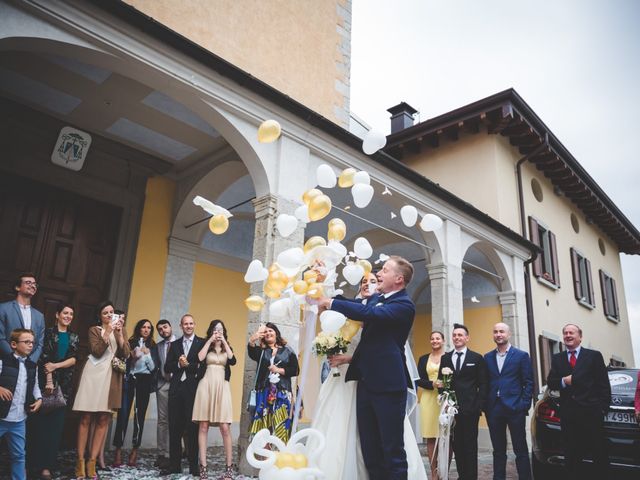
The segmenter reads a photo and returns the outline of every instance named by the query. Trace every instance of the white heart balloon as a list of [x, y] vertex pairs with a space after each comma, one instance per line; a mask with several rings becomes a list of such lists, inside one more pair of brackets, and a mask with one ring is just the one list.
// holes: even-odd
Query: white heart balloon
[[443, 220], [439, 216], [432, 214], [426, 214], [420, 222], [420, 226], [422, 230], [428, 232], [437, 230], [441, 228], [443, 224]]
[[365, 208], [370, 202], [374, 194], [374, 190], [372, 186], [367, 184], [362, 183], [358, 183], [353, 185], [351, 189], [352, 196], [355, 204], [358, 208]]
[[280, 300], [273, 301], [269, 307], [269, 311], [270, 315], [273, 319], [281, 319], [285, 318], [288, 314], [292, 303], [291, 299], [287, 298], [279, 299]]
[[367, 259], [372, 256], [373, 250], [370, 244], [367, 239], [363, 237], [359, 237], [354, 244], [354, 252], [357, 257], [361, 259]]
[[298, 220], [295, 216], [282, 213], [284, 214], [279, 215], [276, 221], [276, 227], [280, 235], [285, 238], [291, 235], [296, 229], [298, 224]]
[[362, 149], [365, 154], [370, 155], [376, 152], [382, 148], [386, 145], [386, 136], [381, 132], [377, 130], [373, 129], [368, 131], [363, 140]]
[[308, 215], [308, 207], [306, 204], [298, 207], [294, 212], [295, 217], [299, 220], [304, 223], [310, 223], [310, 219]]
[[344, 325], [346, 321], [346, 317], [342, 314], [338, 312], [330, 310], [325, 310], [320, 316], [320, 320], [322, 331], [326, 333], [335, 333]]
[[349, 263], [343, 268], [342, 273], [343, 277], [352, 285], [357, 285], [361, 280], [364, 275], [364, 269], [361, 265], [353, 263]]
[[333, 170], [330, 166], [326, 164], [321, 164], [317, 169], [316, 173], [317, 181], [318, 185], [324, 188], [334, 188], [337, 182], [337, 178]]
[[358, 171], [358, 172], [354, 174], [353, 180], [354, 184], [365, 184], [369, 185], [370, 183], [370, 175], [365, 171]]
[[251, 283], [265, 280], [268, 276], [268, 269], [264, 268], [261, 261], [256, 259], [251, 262], [248, 267], [244, 277], [244, 282]]
[[403, 223], [408, 227], [412, 227], [417, 223], [418, 213], [416, 207], [410, 205], [406, 205], [401, 208], [400, 213]]
[[286, 250], [280, 253], [277, 258], [277, 264], [286, 269], [299, 269], [301, 265], [305, 258], [305, 255], [302, 249], [303, 248], [295, 247]]
[[341, 259], [347, 255], [347, 250], [345, 246], [339, 242], [334, 240], [332, 240], [328, 242], [327, 246], [338, 254]]

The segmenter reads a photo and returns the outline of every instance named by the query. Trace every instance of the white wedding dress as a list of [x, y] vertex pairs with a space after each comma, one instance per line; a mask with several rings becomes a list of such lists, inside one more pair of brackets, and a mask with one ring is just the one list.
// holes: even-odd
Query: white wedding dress
[[[333, 377], [334, 368], [321, 387], [311, 427], [319, 430], [325, 435], [326, 443], [325, 448], [318, 461], [318, 466], [325, 474], [327, 479], [336, 480], [368, 480], [368, 476], [362, 455], [358, 433], [356, 413], [356, 381], [345, 382], [345, 376], [348, 365], [342, 365], [337, 369], [341, 372], [339, 377]], [[427, 476], [413, 431], [407, 416], [405, 416], [404, 427], [404, 439], [408, 465], [408, 479], [415, 480], [427, 480]], [[354, 338], [349, 349], [351, 353], [357, 340]]]

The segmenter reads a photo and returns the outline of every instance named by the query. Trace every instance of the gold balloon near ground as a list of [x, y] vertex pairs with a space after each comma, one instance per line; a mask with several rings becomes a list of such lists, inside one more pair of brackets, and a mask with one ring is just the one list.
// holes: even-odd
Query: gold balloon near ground
[[275, 120], [266, 120], [259, 126], [258, 133], [258, 141], [261, 143], [271, 143], [275, 141], [280, 137], [281, 133], [281, 127], [279, 123]]
[[257, 312], [261, 310], [264, 306], [264, 299], [257, 295], [253, 295], [247, 298], [246, 298], [244, 302], [246, 306], [250, 311]]
[[306, 205], [309, 205], [312, 199], [323, 194], [321, 190], [313, 188], [309, 190], [305, 192], [304, 192], [302, 197], [303, 201]]
[[369, 261], [364, 259], [359, 259], [356, 263], [360, 265], [364, 270], [364, 276], [367, 276], [372, 270], [372, 265]]
[[338, 183], [339, 187], [343, 188], [347, 188], [352, 187], [354, 183], [353, 178], [356, 173], [356, 169], [350, 167], [343, 170], [340, 175], [338, 179]]
[[229, 222], [226, 216], [222, 214], [218, 214], [211, 217], [209, 221], [209, 228], [211, 232], [217, 235], [222, 234], [226, 232], [229, 226]]
[[307, 270], [303, 275], [303, 279], [307, 284], [311, 284], [316, 282], [317, 280], [318, 274], [316, 271], [312, 270]]
[[293, 468], [294, 462], [294, 455], [290, 453], [284, 452], [277, 452], [276, 457], [275, 466], [281, 469], [287, 467]]
[[308, 283], [306, 281], [302, 280], [298, 280], [293, 283], [293, 289], [295, 293], [301, 295], [306, 293], [309, 287]]
[[355, 336], [362, 326], [362, 322], [355, 321], [350, 319], [347, 319], [344, 325], [340, 329], [340, 334], [345, 340], [349, 341]]
[[327, 195], [321, 194], [311, 199], [311, 200], [308, 206], [308, 216], [311, 221], [316, 221], [321, 219], [325, 217], [330, 213], [332, 206], [331, 199]]
[[301, 453], [296, 453], [298, 454], [293, 454], [293, 460], [292, 464], [294, 469], [298, 469], [307, 468], [308, 466], [308, 461], [307, 456]]
[[326, 241], [323, 237], [319, 236], [311, 236], [305, 243], [303, 247], [304, 254], [305, 253], [307, 253], [315, 248], [315, 247], [320, 246], [326, 246]]

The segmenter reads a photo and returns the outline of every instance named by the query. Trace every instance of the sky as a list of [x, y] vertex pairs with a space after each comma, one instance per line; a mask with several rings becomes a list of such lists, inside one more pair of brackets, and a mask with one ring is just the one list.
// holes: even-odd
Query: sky
[[[351, 111], [375, 128], [389, 134], [389, 115], [386, 109], [404, 100], [421, 112], [416, 120], [423, 121], [508, 88], [514, 88], [582, 165], [636, 227], [640, 229], [640, 166], [636, 145], [640, 128], [636, 118], [640, 106], [640, 2], [633, 0], [407, 0], [352, 0]], [[621, 255], [627, 304], [633, 339], [636, 366], [640, 365], [640, 255]]]

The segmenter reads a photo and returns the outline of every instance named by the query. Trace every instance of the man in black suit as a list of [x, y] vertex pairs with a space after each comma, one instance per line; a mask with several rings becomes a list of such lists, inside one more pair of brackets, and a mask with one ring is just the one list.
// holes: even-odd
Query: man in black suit
[[160, 474], [181, 473], [181, 458], [182, 454], [181, 440], [184, 433], [188, 453], [190, 475], [199, 475], [197, 456], [198, 449], [197, 442], [198, 425], [192, 421], [192, 413], [198, 381], [198, 354], [205, 342], [202, 338], [198, 337], [194, 334], [195, 324], [194, 318], [189, 314], [185, 314], [181, 319], [180, 325], [184, 335], [172, 343], [167, 355], [164, 369], [166, 374], [171, 374], [169, 393], [169, 447], [170, 453], [169, 468]]
[[458, 412], [456, 416], [453, 434], [453, 447], [459, 479], [464, 480], [477, 479], [478, 471], [478, 422], [487, 397], [488, 383], [486, 365], [482, 355], [468, 349], [467, 344], [470, 338], [468, 328], [461, 324], [454, 324], [452, 340], [455, 349], [443, 355], [440, 366], [439, 379], [442, 380], [442, 369], [447, 367], [453, 370], [452, 387], [455, 392], [458, 403]]
[[[563, 341], [567, 351], [555, 354], [552, 359], [551, 368], [547, 380], [548, 388], [560, 391], [561, 428], [565, 455], [565, 464], [568, 479], [608, 478], [608, 464], [607, 443], [604, 431], [604, 417], [610, 405], [611, 399], [611, 388], [606, 368], [602, 354], [598, 351], [581, 347], [582, 331], [577, 325], [569, 324], [563, 328]], [[594, 466], [583, 465], [583, 459], [591, 457]]]

